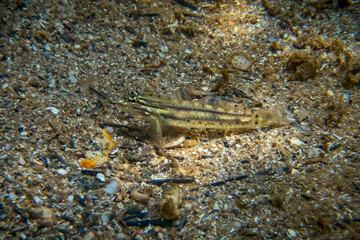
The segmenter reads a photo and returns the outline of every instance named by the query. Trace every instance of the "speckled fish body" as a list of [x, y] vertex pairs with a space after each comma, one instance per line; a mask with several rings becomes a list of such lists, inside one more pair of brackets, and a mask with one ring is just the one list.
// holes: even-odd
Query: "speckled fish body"
[[157, 126], [160, 130], [156, 130], [161, 132], [161, 126], [164, 125], [188, 128], [205, 128], [227, 130], [253, 129], [263, 127], [285, 125], [292, 122], [285, 110], [281, 108], [250, 111], [248, 110], [240, 111], [233, 108], [225, 108], [197, 102], [174, 99], [155, 94], [145, 94], [143, 95], [136, 95], [125, 101], [120, 102], [121, 109], [135, 117], [142, 118], [151, 122]]

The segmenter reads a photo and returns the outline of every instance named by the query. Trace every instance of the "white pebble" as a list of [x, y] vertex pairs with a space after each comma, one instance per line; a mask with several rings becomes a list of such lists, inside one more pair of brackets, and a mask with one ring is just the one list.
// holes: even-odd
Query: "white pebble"
[[57, 108], [53, 107], [48, 107], [46, 108], [45, 109], [45, 110], [49, 110], [54, 114], [56, 115], [59, 111]]
[[69, 75], [69, 79], [71, 83], [77, 83], [77, 78], [75, 76], [71, 75]]
[[297, 235], [297, 233], [292, 229], [288, 229], [288, 232], [291, 238], [292, 236], [294, 239]]
[[27, 136], [28, 133], [25, 131], [24, 131], [19, 134], [22, 136]]
[[243, 55], [239, 54], [232, 56], [231, 62], [234, 68], [236, 68], [240, 70], [245, 71], [249, 69], [249, 68], [252, 64], [251, 60], [250, 60], [246, 57]]
[[164, 45], [160, 47], [160, 50], [163, 52], [168, 52], [169, 49], [168, 48], [166, 45]]
[[104, 189], [105, 193], [109, 194], [113, 194], [117, 192], [118, 190], [119, 192], [120, 187], [118, 182], [116, 181], [112, 181], [111, 183], [107, 185], [106, 189]]
[[9, 198], [11, 201], [16, 200], [17, 197], [15, 193], [11, 192], [9, 195]]
[[45, 48], [47, 51], [51, 51], [51, 49], [48, 43], [47, 45], [46, 43]]
[[299, 171], [296, 169], [292, 169], [291, 174], [294, 175], [299, 175]]
[[71, 195], [70, 196], [69, 195], [67, 199], [69, 202], [73, 202], [74, 197], [75, 196]]
[[5, 144], [5, 151], [8, 151], [12, 149], [12, 145], [8, 143], [9, 144]]
[[105, 178], [104, 174], [100, 173], [99, 172], [96, 176], [96, 178], [102, 182], [105, 182]]
[[37, 196], [36, 195], [33, 199], [36, 204], [38, 204], [42, 205], [44, 203], [43, 200], [42, 200]]
[[56, 82], [56, 80], [54, 79], [50, 79], [50, 82], [48, 86], [50, 87], [54, 87]]
[[114, 129], [111, 127], [106, 127], [106, 131], [110, 134], [113, 134], [114, 133]]
[[18, 163], [21, 165], [25, 165], [26, 163], [26, 162], [22, 156], [19, 156]]
[[101, 215], [101, 219], [104, 224], [108, 223], [109, 221], [109, 217], [105, 215]]
[[58, 169], [57, 173], [64, 176], [65, 175], [69, 172], [68, 171], [64, 169]]
[[293, 137], [290, 138], [290, 143], [291, 145], [300, 146], [304, 144], [302, 141], [297, 138]]

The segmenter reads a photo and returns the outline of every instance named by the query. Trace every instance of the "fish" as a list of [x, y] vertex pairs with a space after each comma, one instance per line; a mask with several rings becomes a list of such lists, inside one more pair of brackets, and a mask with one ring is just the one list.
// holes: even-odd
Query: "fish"
[[288, 112], [282, 107], [278, 107], [267, 109], [247, 109], [237, 108], [229, 104], [222, 105], [216, 104], [209, 104], [199, 101], [193, 101], [183, 100], [165, 96], [159, 94], [145, 93], [140, 94], [136, 91], [130, 93], [129, 97], [119, 100], [118, 105], [121, 110], [134, 117], [144, 120], [152, 125], [153, 133], [157, 139], [161, 139], [163, 132], [162, 130], [164, 126], [187, 128], [205, 129], [228, 130], [238, 131], [239, 130], [248, 130], [269, 127], [277, 127], [291, 124], [294, 120]]

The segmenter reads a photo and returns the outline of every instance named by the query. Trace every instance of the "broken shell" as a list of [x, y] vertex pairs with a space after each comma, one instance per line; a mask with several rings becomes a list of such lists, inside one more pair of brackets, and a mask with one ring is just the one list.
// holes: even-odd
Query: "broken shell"
[[251, 67], [252, 63], [251, 58], [242, 53], [238, 53], [240, 54], [235, 54], [231, 56], [231, 63], [233, 67], [242, 71], [246, 71]]

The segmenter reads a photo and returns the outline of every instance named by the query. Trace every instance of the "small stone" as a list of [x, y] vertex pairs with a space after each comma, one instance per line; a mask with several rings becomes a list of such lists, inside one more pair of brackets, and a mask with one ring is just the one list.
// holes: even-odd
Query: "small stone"
[[26, 163], [26, 162], [22, 156], [19, 156], [18, 163], [21, 165], [25, 165]]
[[252, 61], [249, 58], [242, 54], [235, 54], [237, 55], [233, 55], [231, 61], [233, 67], [242, 71], [247, 71], [250, 67], [252, 65]]
[[71, 83], [77, 83], [77, 78], [75, 76], [71, 75], [69, 75], [69, 79]]
[[137, 202], [145, 204], [148, 202], [149, 198], [149, 196], [145, 194], [139, 193], [141, 192], [133, 191], [130, 195], [132, 199], [133, 199]]
[[294, 175], [299, 175], [299, 171], [296, 169], [292, 169], [291, 174]]
[[69, 195], [67, 199], [69, 202], [73, 202], [74, 197], [75, 196], [71, 195], [70, 196]]
[[20, 239], [26, 239], [26, 234], [25, 233], [21, 233], [19, 236]]
[[43, 200], [42, 200], [37, 196], [36, 195], [33, 199], [36, 205], [37, 204], [42, 205], [44, 203]]
[[9, 195], [9, 198], [11, 201], [16, 200], [17, 197], [15, 193], [11, 192]]
[[327, 94], [328, 96], [333, 97], [334, 95], [333, 91], [331, 90], [327, 90]]
[[12, 145], [8, 143], [9, 144], [5, 144], [5, 151], [10, 151], [12, 149]]
[[165, 45], [161, 46], [160, 49], [161, 51], [166, 53], [167, 52], [169, 51], [168, 47]]
[[288, 229], [289, 236], [293, 238], [295, 238], [297, 235], [297, 233], [292, 229]]
[[49, 45], [50, 44], [45, 44], [45, 50], [47, 51], [51, 51], [51, 49]]
[[101, 215], [101, 219], [103, 223], [103, 224], [107, 224], [109, 221], [109, 217], [105, 215]]
[[105, 175], [101, 173], [98, 173], [96, 176], [97, 179], [102, 182], [105, 182]]
[[64, 169], [59, 169], [58, 168], [57, 173], [64, 176], [65, 175], [69, 172], [68, 171]]
[[114, 129], [111, 127], [106, 127], [106, 131], [110, 134], [113, 134], [114, 133]]
[[107, 185], [106, 189], [104, 189], [105, 193], [109, 194], [113, 194], [119, 191], [120, 187], [118, 182], [116, 181], [112, 181], [111, 183]]
[[48, 107], [46, 108], [45, 109], [45, 110], [49, 110], [54, 114], [56, 115], [59, 111], [57, 108], [53, 107]]
[[291, 137], [290, 140], [289, 139], [291, 145], [296, 146], [300, 146], [305, 144], [302, 142], [302, 141], [295, 137]]

